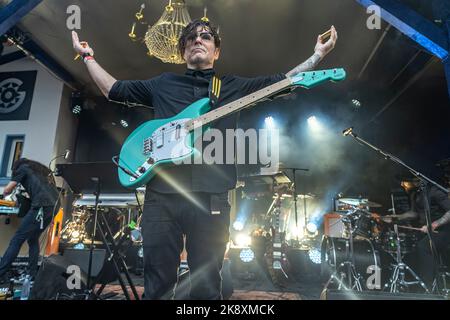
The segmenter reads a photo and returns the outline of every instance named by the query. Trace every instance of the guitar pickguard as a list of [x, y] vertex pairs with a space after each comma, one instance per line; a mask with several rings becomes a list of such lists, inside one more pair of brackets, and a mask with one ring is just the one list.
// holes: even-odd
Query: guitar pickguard
[[[145, 156], [146, 160], [136, 169], [135, 174], [139, 177], [158, 163], [163, 162], [168, 163], [166, 162], [176, 163], [177, 160], [180, 160], [191, 155], [194, 149], [187, 143], [187, 138], [190, 134], [185, 128], [184, 124], [191, 119], [186, 118], [184, 119], [178, 119], [167, 123], [155, 130], [152, 135], [143, 139], [141, 153]], [[135, 181], [135, 177], [130, 177], [130, 182]]]

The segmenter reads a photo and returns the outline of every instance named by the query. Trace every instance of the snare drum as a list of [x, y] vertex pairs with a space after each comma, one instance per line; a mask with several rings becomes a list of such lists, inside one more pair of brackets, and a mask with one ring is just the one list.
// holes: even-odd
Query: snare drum
[[355, 222], [354, 234], [355, 236], [359, 236], [370, 239], [374, 236], [376, 225], [376, 223], [372, 216], [363, 212], [361, 213], [360, 213]]
[[[372, 240], [379, 235], [380, 228], [377, 222], [375, 216], [371, 213], [363, 210], [359, 210], [352, 214], [351, 218], [352, 231], [353, 237], [357, 238], [361, 238], [368, 239]], [[349, 238], [348, 231], [347, 229], [343, 234], [344, 238]]]

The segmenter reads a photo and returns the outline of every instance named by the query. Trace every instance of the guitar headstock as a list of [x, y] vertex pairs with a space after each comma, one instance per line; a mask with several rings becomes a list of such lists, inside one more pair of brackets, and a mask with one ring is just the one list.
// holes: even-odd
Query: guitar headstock
[[335, 82], [344, 80], [346, 77], [346, 71], [342, 68], [337, 68], [335, 69], [321, 70], [305, 72], [301, 73], [290, 78], [293, 86], [299, 86], [307, 88], [310, 88], [325, 81], [329, 80]]

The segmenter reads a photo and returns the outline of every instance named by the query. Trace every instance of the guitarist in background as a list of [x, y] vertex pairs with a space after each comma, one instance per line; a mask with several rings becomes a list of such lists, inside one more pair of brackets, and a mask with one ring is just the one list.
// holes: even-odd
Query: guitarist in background
[[31, 277], [34, 278], [37, 272], [39, 255], [39, 238], [42, 232], [45, 230], [52, 220], [53, 216], [59, 209], [58, 193], [52, 173], [47, 167], [38, 162], [24, 158], [21, 158], [14, 163], [11, 181], [7, 185], [4, 189], [3, 195], [6, 196], [12, 193], [19, 183], [22, 185], [31, 198], [31, 205], [30, 209], [23, 219], [20, 226], [11, 240], [9, 245], [0, 262], [0, 278], [4, 276], [17, 256], [23, 243], [27, 240], [29, 248], [29, 272]]
[[[190, 298], [195, 299], [221, 299], [221, 270], [225, 251], [229, 236], [229, 213], [228, 190], [236, 188], [236, 168], [234, 164], [216, 164], [177, 165], [161, 169], [156, 176], [147, 185], [142, 224], [144, 259], [145, 299], [166, 299], [171, 297], [177, 280], [177, 271], [180, 261], [180, 254], [183, 249], [183, 235], [186, 235], [186, 247], [190, 271], [191, 287]], [[94, 52], [86, 42], [80, 42], [76, 32], [72, 32], [73, 48], [83, 59], [90, 75], [106, 98], [115, 101], [137, 103], [154, 107], [154, 119], [169, 118], [179, 113], [193, 102], [209, 96], [209, 88], [213, 77], [217, 76], [213, 68], [215, 61], [219, 59], [221, 40], [215, 27], [208, 22], [197, 19], [186, 26], [179, 40], [178, 47], [188, 67], [184, 74], [165, 73], [147, 80], [117, 80], [104, 70], [93, 58]], [[235, 76], [222, 76], [220, 96], [211, 109], [219, 107], [296, 74], [314, 69], [321, 60], [334, 48], [337, 38], [337, 31], [332, 27], [329, 33], [330, 38], [327, 42], [319, 35], [313, 56], [289, 72], [254, 78], [246, 78]], [[216, 121], [213, 127], [225, 133], [226, 129], [236, 129], [236, 114]], [[223, 154], [226, 159], [225, 148]]]

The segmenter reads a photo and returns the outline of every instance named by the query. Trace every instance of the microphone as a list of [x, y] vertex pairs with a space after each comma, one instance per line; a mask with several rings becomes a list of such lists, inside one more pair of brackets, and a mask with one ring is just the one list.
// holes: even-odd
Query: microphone
[[64, 155], [64, 159], [66, 159], [67, 160], [70, 154], [70, 150], [67, 149]]
[[353, 128], [354, 127], [350, 127], [342, 131], [343, 136], [347, 136], [352, 134]]
[[67, 160], [70, 154], [70, 150], [68, 149], [66, 149], [64, 154], [61, 154], [51, 159], [48, 165], [48, 167], [51, 171], [51, 166], [52, 162], [56, 160], [57, 159], [63, 158]]

